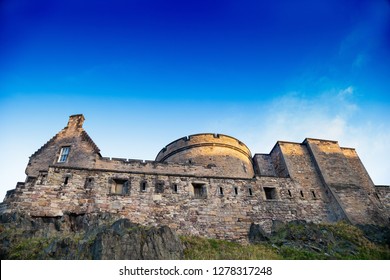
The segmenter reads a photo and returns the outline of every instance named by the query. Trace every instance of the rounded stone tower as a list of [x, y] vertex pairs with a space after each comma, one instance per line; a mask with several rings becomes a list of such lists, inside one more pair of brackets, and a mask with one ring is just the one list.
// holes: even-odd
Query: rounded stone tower
[[161, 162], [166, 162], [185, 163], [202, 165], [206, 167], [217, 167], [223, 171], [223, 175], [227, 177], [233, 177], [252, 178], [254, 175], [251, 152], [246, 145], [237, 139], [230, 136], [219, 134], [203, 133], [205, 134], [197, 134], [184, 137], [170, 143], [159, 152], [156, 158], [156, 161]]

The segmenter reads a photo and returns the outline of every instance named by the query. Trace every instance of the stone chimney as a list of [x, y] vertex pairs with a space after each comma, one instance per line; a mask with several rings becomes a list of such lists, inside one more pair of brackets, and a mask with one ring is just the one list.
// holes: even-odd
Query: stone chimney
[[75, 115], [71, 115], [69, 118], [68, 124], [67, 127], [69, 129], [78, 129], [82, 128], [83, 123], [85, 119], [83, 115], [82, 114], [79, 114]]

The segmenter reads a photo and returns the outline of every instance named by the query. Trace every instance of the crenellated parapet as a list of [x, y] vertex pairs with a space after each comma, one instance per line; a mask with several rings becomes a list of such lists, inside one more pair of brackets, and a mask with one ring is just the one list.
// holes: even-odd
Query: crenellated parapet
[[230, 174], [230, 176], [245, 177], [249, 178], [254, 176], [251, 152], [245, 144], [233, 137], [221, 134], [204, 133], [202, 134], [197, 134], [184, 137], [170, 143], [159, 152], [155, 161], [162, 162], [193, 163], [205, 166], [216, 166], [225, 169], [226, 174]]

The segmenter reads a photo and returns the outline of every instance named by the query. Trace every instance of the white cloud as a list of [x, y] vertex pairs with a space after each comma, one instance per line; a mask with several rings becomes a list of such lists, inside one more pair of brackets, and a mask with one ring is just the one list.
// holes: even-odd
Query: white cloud
[[271, 149], [277, 140], [301, 142], [306, 138], [316, 138], [339, 141], [340, 146], [355, 148], [375, 184], [390, 184], [390, 158], [386, 155], [390, 155], [390, 122], [380, 115], [366, 115], [366, 109], [354, 103], [354, 87], [349, 87], [337, 90], [333, 89], [315, 97], [302, 96], [295, 91], [273, 101], [263, 115], [254, 122], [258, 124], [251, 137], [247, 137], [252, 142], [247, 145], [256, 148], [256, 152], [262, 153], [270, 150], [257, 150], [258, 146], [267, 149]]

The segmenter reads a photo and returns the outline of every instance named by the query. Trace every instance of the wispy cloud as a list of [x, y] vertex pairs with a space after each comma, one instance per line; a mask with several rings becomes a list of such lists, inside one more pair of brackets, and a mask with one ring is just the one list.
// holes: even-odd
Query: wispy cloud
[[[390, 166], [390, 159], [385, 155], [390, 155], [390, 125], [388, 121], [379, 115], [365, 115], [367, 109], [357, 105], [355, 101], [355, 91], [353, 86], [340, 89], [332, 89], [314, 97], [303, 96], [296, 92], [289, 93], [273, 101], [261, 117], [256, 118], [257, 125], [252, 132], [248, 145], [252, 147], [266, 147], [271, 148], [277, 140], [301, 142], [307, 137], [334, 140], [338, 141], [341, 146], [356, 148], [359, 155], [375, 183], [380, 184], [390, 184], [389, 170]], [[257, 150], [253, 152], [269, 152]]]

